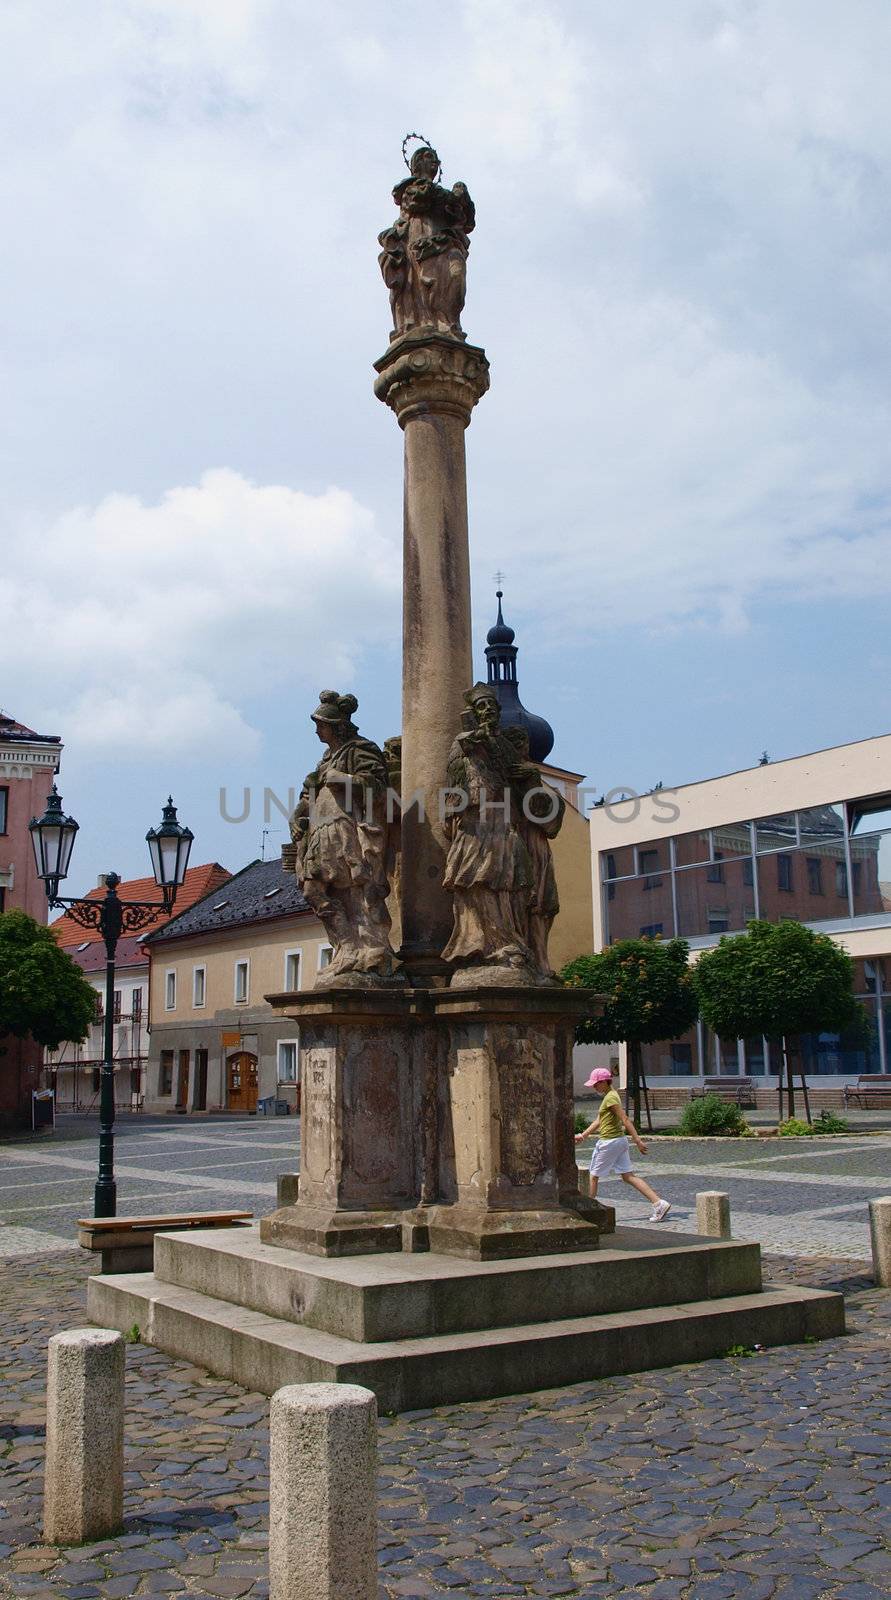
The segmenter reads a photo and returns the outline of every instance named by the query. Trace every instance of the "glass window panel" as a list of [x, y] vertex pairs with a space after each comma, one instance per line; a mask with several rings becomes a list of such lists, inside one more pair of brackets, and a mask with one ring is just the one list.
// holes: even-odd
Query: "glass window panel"
[[875, 915], [891, 909], [891, 831], [883, 833], [853, 835], [850, 843], [854, 915]]
[[844, 808], [838, 804], [827, 804], [799, 811], [798, 816], [801, 847], [808, 850], [810, 854], [816, 854], [818, 849], [835, 844], [843, 855], [843, 843], [845, 831]]
[[633, 846], [624, 846], [605, 852], [601, 852], [601, 871], [604, 879], [619, 878], [631, 876], [637, 872]]
[[885, 961], [881, 958], [873, 958], [854, 961], [854, 990], [857, 995], [875, 994], [881, 989], [884, 993], [888, 988], [888, 974]]
[[711, 845], [710, 834], [707, 829], [678, 835], [675, 839], [676, 863], [680, 866], [692, 865], [708, 861], [711, 856]]
[[655, 931], [660, 925], [663, 937], [668, 938], [674, 935], [670, 872], [660, 874], [657, 888], [645, 888], [647, 880], [640, 877], [607, 885], [605, 893], [605, 917], [606, 939], [611, 943], [619, 939], [641, 937], [643, 930], [649, 930], [651, 936], [656, 936]]
[[787, 850], [797, 844], [796, 816], [793, 812], [760, 819], [755, 822], [756, 849], [759, 853], [776, 850]]
[[668, 846], [666, 841], [661, 849], [655, 845], [642, 846], [638, 848], [638, 871], [644, 880], [644, 889], [649, 890], [660, 888], [662, 884], [661, 873], [668, 867]]
[[737, 857], [751, 854], [751, 829], [748, 821], [722, 825], [712, 830], [713, 857]]
[[779, 852], [758, 859], [759, 914], [762, 919], [772, 921], [791, 919], [809, 923], [835, 920], [848, 916], [845, 863], [813, 854], [810, 850]]
[[866, 1031], [857, 1028], [838, 1033], [805, 1034], [801, 1038], [802, 1057], [805, 1070], [810, 1075], [845, 1075], [876, 1074], [881, 1071], [878, 1031], [877, 1002], [872, 998], [860, 1001], [866, 1014]]
[[850, 832], [852, 836], [863, 833], [871, 833], [891, 830], [891, 796], [883, 795], [849, 803]]
[[743, 931], [755, 914], [753, 889], [745, 881], [746, 860], [721, 862], [722, 882], [716, 883], [713, 878], [714, 867], [706, 865], [679, 870], [675, 875], [678, 916], [678, 934], [689, 937], [727, 932]]
[[745, 1040], [745, 1071], [747, 1076], [757, 1077], [764, 1076], [769, 1071], [768, 1054], [763, 1038], [758, 1037]]

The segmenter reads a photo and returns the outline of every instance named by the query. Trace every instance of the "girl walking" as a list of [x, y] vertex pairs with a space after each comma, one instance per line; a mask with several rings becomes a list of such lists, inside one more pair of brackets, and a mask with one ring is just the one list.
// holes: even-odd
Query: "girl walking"
[[647, 1220], [652, 1223], [661, 1222], [670, 1210], [670, 1202], [659, 1197], [653, 1189], [632, 1170], [627, 1140], [632, 1139], [641, 1155], [645, 1155], [647, 1149], [632, 1121], [625, 1115], [618, 1092], [612, 1088], [611, 1072], [606, 1068], [595, 1068], [585, 1083], [585, 1088], [592, 1088], [602, 1098], [598, 1114], [587, 1128], [575, 1136], [577, 1144], [593, 1134], [598, 1134], [590, 1165], [591, 1180], [590, 1193], [592, 1198], [596, 1195], [599, 1179], [616, 1173], [650, 1202], [653, 1209]]

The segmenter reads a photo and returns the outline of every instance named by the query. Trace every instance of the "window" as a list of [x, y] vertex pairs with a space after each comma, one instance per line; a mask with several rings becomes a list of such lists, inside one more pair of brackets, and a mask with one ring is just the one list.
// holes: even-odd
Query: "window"
[[[603, 869], [607, 880], [614, 878], [616, 875], [616, 858], [614, 853], [606, 853], [603, 859]], [[608, 883], [607, 892], [607, 899], [612, 901], [615, 897], [615, 883]]]
[[174, 1052], [170, 1050], [162, 1050], [160, 1056], [159, 1095], [168, 1096], [172, 1094], [173, 1086], [173, 1074]]
[[693, 1073], [692, 1044], [681, 1041], [672, 1041], [670, 1045], [670, 1070], [672, 1074], [689, 1075]]
[[654, 924], [645, 925], [640, 928], [640, 937], [644, 937], [655, 938], [661, 936], [663, 932], [663, 923], [652, 923]]
[[797, 821], [795, 813], [777, 815], [758, 820], [755, 824], [756, 834], [756, 848], [759, 853], [781, 849], [788, 849], [797, 844]]
[[284, 987], [286, 992], [297, 992], [300, 988], [301, 964], [301, 953], [297, 951], [288, 951], [285, 955]]
[[249, 996], [249, 961], [246, 959], [235, 962], [235, 969], [234, 999], [236, 1004], [247, 1004]]
[[0, 914], [5, 910], [5, 898], [6, 890], [4, 886], [0, 886]]
[[792, 893], [793, 887], [793, 865], [791, 855], [779, 854], [776, 859], [777, 869], [777, 885], [779, 890]]
[[657, 875], [660, 863], [658, 849], [640, 849], [638, 853], [638, 861], [639, 873], [644, 876], [643, 890], [650, 890], [661, 886], [661, 878]]
[[847, 900], [847, 867], [845, 862], [837, 861], [835, 864], [835, 877], [836, 895]]
[[101, 1068], [95, 1066], [92, 1070], [92, 1090], [94, 1094], [99, 1093], [101, 1088]]
[[7, 834], [9, 786], [4, 786], [0, 788], [0, 834]]
[[722, 852], [716, 850], [714, 862], [707, 869], [706, 877], [708, 882], [713, 883], [724, 883], [724, 869], [721, 863], [722, 857]]
[[193, 970], [193, 1007], [200, 1008], [205, 1007], [206, 993], [206, 970], [204, 966], [196, 966]]
[[95, 1020], [97, 1023], [102, 1021], [104, 1017], [104, 1003], [102, 994], [96, 990], [95, 1001]]
[[754, 887], [754, 864], [752, 858], [748, 857], [743, 860], [743, 884], [747, 887]]
[[852, 871], [852, 882], [853, 894], [855, 898], [859, 895], [861, 890], [862, 868], [862, 863], [856, 861], [852, 863], [851, 873]]
[[138, 1021], [141, 1017], [142, 1011], [142, 1000], [143, 992], [141, 987], [137, 987], [132, 990], [131, 997], [131, 1014], [134, 1021]]
[[811, 895], [820, 895], [824, 894], [822, 878], [822, 860], [818, 857], [806, 857], [808, 884], [808, 890]]
[[318, 962], [318, 967], [321, 971], [330, 964], [333, 954], [333, 947], [329, 945], [323, 945], [319, 947]]
[[165, 974], [165, 1009], [169, 1011], [176, 1009], [176, 972], [171, 970]]
[[293, 1040], [279, 1041], [277, 1047], [277, 1081], [282, 1084], [293, 1084], [297, 1083], [298, 1061], [298, 1042]]
[[122, 995], [120, 990], [115, 990], [113, 996], [113, 1020], [117, 1023], [121, 1022], [122, 1004]]
[[707, 911], [707, 930], [709, 934], [718, 934], [728, 932], [730, 925], [730, 918], [729, 911], [725, 909], [717, 909]]

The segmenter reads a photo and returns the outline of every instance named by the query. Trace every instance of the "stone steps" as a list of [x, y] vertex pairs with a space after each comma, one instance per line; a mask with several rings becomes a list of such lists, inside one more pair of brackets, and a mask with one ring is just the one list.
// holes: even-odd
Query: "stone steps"
[[356, 1342], [391, 1341], [587, 1317], [758, 1292], [762, 1287], [758, 1244], [703, 1239], [695, 1235], [667, 1235], [655, 1228], [621, 1228], [597, 1251], [483, 1263], [434, 1253], [396, 1253], [334, 1258], [313, 1256], [261, 1242], [255, 1227], [160, 1235], [155, 1240], [154, 1274], [161, 1281], [288, 1322], [338, 1334]]
[[844, 1305], [841, 1295], [795, 1287], [544, 1322], [365, 1343], [245, 1307], [145, 1274], [92, 1277], [88, 1287], [88, 1314], [94, 1323], [127, 1331], [137, 1325], [141, 1340], [248, 1388], [269, 1394], [285, 1384], [324, 1381], [354, 1382], [374, 1390], [381, 1411], [395, 1412], [537, 1390], [721, 1355], [734, 1345], [771, 1345], [835, 1336], [844, 1332]]

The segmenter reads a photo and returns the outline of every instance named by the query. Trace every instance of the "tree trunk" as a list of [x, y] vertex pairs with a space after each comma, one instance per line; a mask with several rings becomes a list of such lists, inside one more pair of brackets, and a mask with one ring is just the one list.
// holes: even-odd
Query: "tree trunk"
[[786, 1072], [786, 1082], [788, 1106], [787, 1114], [790, 1119], [795, 1116], [794, 1086], [792, 1053], [789, 1040], [785, 1034], [782, 1041]]

